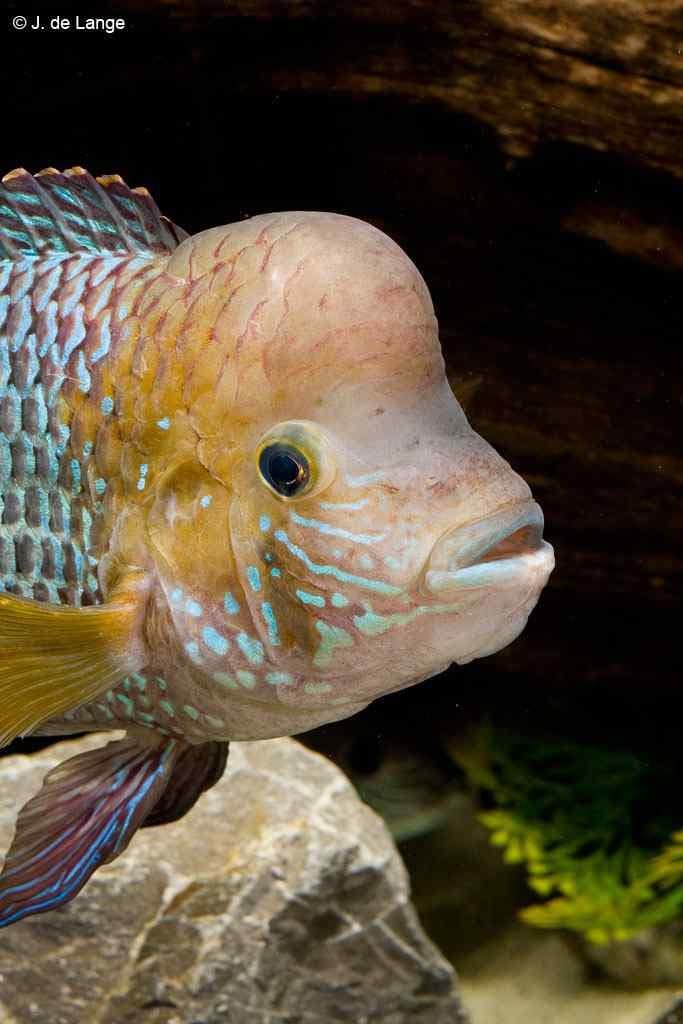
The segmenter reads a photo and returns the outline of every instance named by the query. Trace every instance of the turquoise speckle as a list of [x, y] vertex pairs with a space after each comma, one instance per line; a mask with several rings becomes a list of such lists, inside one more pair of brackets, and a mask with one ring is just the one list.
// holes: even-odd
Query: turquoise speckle
[[271, 568], [270, 573], [271, 577], [276, 578], [280, 578], [282, 574], [280, 569], [276, 567], [272, 567], [274, 568]]
[[125, 709], [127, 715], [130, 719], [133, 715], [134, 709], [134, 703], [129, 697], [124, 694], [116, 694], [118, 700], [122, 703]]
[[322, 695], [331, 692], [333, 688], [331, 684], [324, 682], [313, 683], [309, 682], [304, 685], [304, 690], [307, 694], [316, 695]]
[[78, 494], [81, 488], [81, 469], [79, 461], [76, 459], [72, 459], [70, 464], [72, 481], [71, 491], [74, 496]]
[[347, 632], [339, 627], [331, 626], [322, 620], [317, 620], [315, 626], [321, 637], [321, 641], [313, 660], [314, 665], [321, 667], [329, 665], [333, 658], [333, 652], [336, 647], [346, 647], [353, 646], [353, 639]]
[[201, 663], [201, 656], [199, 650], [198, 644], [194, 641], [190, 641], [185, 644], [185, 649], [187, 653], [193, 662], [197, 663]]
[[315, 529], [320, 533], [345, 539], [355, 543], [370, 545], [382, 540], [387, 534], [361, 534], [350, 532], [343, 528], [335, 527], [328, 523], [318, 520], [304, 517], [294, 511], [290, 512], [290, 519], [295, 523], [303, 527]]
[[131, 676], [132, 680], [134, 681], [140, 692], [144, 692], [146, 688], [147, 681], [145, 677], [138, 673], [132, 673]]
[[261, 532], [265, 533], [270, 529], [271, 523], [270, 518], [266, 515], [261, 515], [259, 519], [259, 525]]
[[190, 705], [184, 705], [183, 710], [186, 715], [196, 721], [199, 717], [199, 713], [197, 709]]
[[99, 478], [95, 480], [95, 490], [96, 494], [100, 496], [103, 495], [106, 490], [107, 485], [105, 480], [103, 478]]
[[141, 491], [145, 488], [146, 484], [146, 478], [149, 468], [148, 464], [144, 463], [139, 466], [140, 477], [137, 482], [137, 489]]
[[204, 495], [200, 500], [200, 505], [204, 508], [208, 508], [211, 504], [212, 500], [213, 500], [211, 495]]
[[348, 599], [342, 594], [338, 592], [334, 592], [331, 597], [331, 604], [335, 607], [339, 608], [346, 607], [349, 603]]
[[79, 389], [85, 394], [89, 393], [92, 381], [91, 376], [85, 364], [85, 359], [83, 351], [79, 351], [76, 367], [76, 371], [79, 384]]
[[202, 617], [203, 612], [203, 608], [198, 602], [191, 598], [188, 598], [185, 603], [185, 611], [190, 615], [196, 618]]
[[264, 659], [264, 650], [262, 644], [257, 640], [252, 639], [246, 633], [242, 632], [236, 636], [236, 642], [250, 663], [255, 664], [261, 664]]
[[354, 623], [363, 634], [375, 636], [383, 633], [395, 626], [403, 626], [413, 621], [424, 614], [448, 614], [459, 610], [462, 606], [456, 602], [447, 604], [420, 605], [407, 612], [397, 612], [386, 616], [375, 613], [369, 605], [365, 605], [365, 613], [361, 616], [354, 616]]
[[247, 569], [247, 577], [250, 587], [254, 592], [258, 592], [261, 588], [261, 583], [259, 569], [255, 566], [249, 566]]
[[181, 601], [183, 596], [183, 591], [179, 588], [174, 588], [170, 594], [170, 598], [173, 603], [177, 603]]
[[245, 688], [252, 689], [256, 684], [256, 678], [253, 673], [247, 670], [237, 670], [236, 675], [238, 680]]
[[170, 420], [167, 416], [157, 421], [157, 426], [161, 429], [165, 431], [169, 430], [170, 426]]
[[155, 681], [160, 689], [164, 692], [167, 688], [167, 683], [162, 677], [156, 676]]
[[102, 400], [100, 405], [101, 411], [103, 415], [108, 416], [113, 412], [114, 406], [114, 399], [110, 396], [105, 396]]
[[272, 685], [276, 685], [291, 684], [293, 681], [293, 677], [288, 672], [271, 672], [266, 675], [266, 681]]
[[175, 710], [173, 706], [170, 702], [166, 700], [159, 701], [159, 705], [166, 714], [171, 717], [175, 717]]
[[303, 604], [316, 606], [319, 607], [324, 607], [326, 603], [325, 598], [319, 595], [311, 594], [301, 589], [297, 589], [296, 594]]
[[391, 556], [386, 556], [384, 560], [386, 565], [390, 568], [395, 570], [399, 570], [401, 568], [401, 564], [399, 560], [393, 556], [389, 555]]
[[218, 671], [212, 674], [212, 679], [220, 685], [230, 689], [237, 689], [238, 685], [232, 677], [227, 673]]
[[220, 656], [226, 654], [230, 646], [228, 639], [210, 626], [205, 626], [202, 631], [202, 638], [205, 644], [216, 654]]
[[330, 575], [341, 582], [354, 584], [362, 588], [385, 594], [397, 595], [402, 592], [400, 588], [381, 580], [373, 580], [348, 573], [335, 566], [323, 565], [312, 562], [304, 550], [290, 541], [284, 530], [277, 530], [274, 535], [277, 540], [284, 544], [291, 553], [305, 564], [309, 571], [317, 575]]
[[83, 447], [83, 458], [88, 459], [92, 453], [93, 449], [93, 441], [87, 441]]
[[337, 503], [331, 502], [320, 502], [320, 507], [325, 510], [334, 510], [338, 509], [343, 510], [359, 510], [369, 503], [369, 499], [365, 498], [354, 502], [341, 502]]
[[229, 614], [237, 614], [240, 610], [239, 604], [230, 592], [225, 592], [223, 602], [225, 611]]
[[280, 645], [280, 640], [277, 620], [272, 605], [268, 602], [263, 602], [261, 606], [262, 614], [267, 627], [268, 635], [268, 639], [271, 645]]

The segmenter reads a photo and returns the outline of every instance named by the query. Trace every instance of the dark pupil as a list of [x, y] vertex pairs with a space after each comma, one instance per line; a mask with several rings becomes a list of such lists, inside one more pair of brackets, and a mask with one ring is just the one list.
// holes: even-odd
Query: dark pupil
[[304, 486], [308, 479], [308, 469], [305, 458], [301, 454], [286, 450], [282, 445], [273, 445], [263, 451], [260, 460], [260, 467], [264, 476], [274, 489], [286, 496], [290, 496], [294, 494]]

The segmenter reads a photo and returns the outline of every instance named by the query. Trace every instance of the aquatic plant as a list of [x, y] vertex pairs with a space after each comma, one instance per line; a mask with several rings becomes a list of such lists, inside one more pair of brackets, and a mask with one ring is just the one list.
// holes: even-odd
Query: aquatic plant
[[544, 900], [524, 908], [519, 916], [527, 923], [544, 928], [561, 928], [580, 933], [593, 944], [627, 939], [643, 929], [674, 919], [683, 909], [683, 834], [680, 810], [676, 815], [676, 778], [680, 778], [680, 765], [626, 751], [582, 743], [562, 738], [532, 735], [486, 726], [478, 729], [452, 751], [484, 801], [495, 805], [480, 814], [480, 819], [491, 831], [491, 843], [502, 848], [506, 863], [525, 865], [529, 887]]

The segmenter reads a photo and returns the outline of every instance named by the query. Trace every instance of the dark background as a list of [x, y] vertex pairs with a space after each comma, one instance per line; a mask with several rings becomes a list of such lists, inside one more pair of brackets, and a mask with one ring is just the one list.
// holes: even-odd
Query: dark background
[[[144, 12], [128, 2], [80, 15], [124, 16], [128, 27], [114, 34], [12, 30], [11, 17], [36, 11], [12, 4], [2, 21], [3, 169], [84, 166], [94, 174], [120, 173], [131, 186], [146, 185], [166, 214], [191, 233], [261, 212], [302, 208], [338, 211], [369, 220], [397, 240], [418, 265], [432, 291], [450, 376], [462, 383], [480, 382], [468, 406], [473, 425], [527, 478], [546, 515], [546, 537], [556, 546], [557, 568], [524, 634], [506, 651], [381, 701], [348, 723], [319, 730], [310, 741], [338, 756], [395, 741], [432, 749], [482, 713], [617, 745], [677, 747], [681, 720], [681, 486], [683, 479], [680, 406], [681, 380], [681, 167], [647, 155], [648, 123], [641, 124], [643, 160], [632, 137], [628, 152], [603, 150], [541, 126], [532, 146], [505, 144], [484, 102], [460, 105], [433, 85], [498, 40], [477, 28], [478, 4], [463, 3], [463, 28], [442, 27], [438, 4], [412, 2], [403, 21], [379, 4], [252, 3], [158, 4]], [[597, 206], [608, 226], [597, 232], [577, 212]], [[514, 40], [506, 44], [506, 61], [526, 59]]]

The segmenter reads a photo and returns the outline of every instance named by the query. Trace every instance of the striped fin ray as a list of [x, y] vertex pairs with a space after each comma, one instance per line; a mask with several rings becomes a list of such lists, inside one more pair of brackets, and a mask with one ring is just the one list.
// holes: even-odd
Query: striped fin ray
[[50, 167], [33, 176], [22, 168], [11, 171], [0, 182], [0, 260], [73, 253], [110, 254], [169, 254], [187, 234], [161, 215], [147, 189], [130, 189], [118, 175], [94, 178], [83, 168], [75, 167], [63, 172]]
[[165, 789], [181, 746], [173, 739], [154, 746], [142, 746], [137, 740], [123, 739], [77, 756], [59, 765], [48, 774], [40, 792], [25, 805], [19, 814], [14, 838], [0, 875], [0, 928], [29, 915], [50, 910], [71, 900], [101, 864], [112, 861], [124, 850]]
[[176, 821], [185, 815], [195, 803], [201, 794], [216, 784], [222, 776], [227, 762], [229, 743], [220, 741], [212, 741], [207, 743], [186, 746], [180, 751], [168, 785], [150, 813], [144, 820], [142, 827], [155, 826]]
[[141, 655], [133, 654], [133, 637], [139, 613], [136, 596], [130, 596], [120, 604], [113, 603], [83, 608], [73, 608], [17, 597], [8, 593], [0, 593], [0, 747], [52, 717], [89, 701], [141, 667]]

